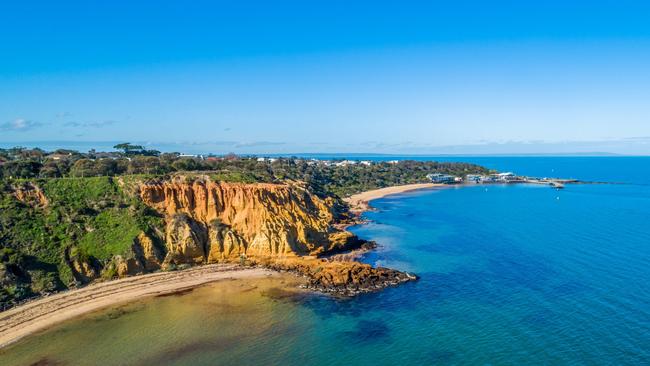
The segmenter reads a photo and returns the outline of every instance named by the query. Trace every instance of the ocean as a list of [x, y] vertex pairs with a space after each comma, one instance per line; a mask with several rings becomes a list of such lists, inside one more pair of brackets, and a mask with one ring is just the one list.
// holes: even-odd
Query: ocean
[[650, 157], [416, 157], [422, 159], [469, 161], [499, 170], [540, 177], [562, 177], [612, 183], [568, 185], [563, 191], [535, 185], [481, 185], [409, 192], [372, 201], [377, 210], [364, 215], [371, 223], [351, 228], [358, 236], [379, 242], [380, 248], [364, 256], [364, 262], [413, 272], [421, 276], [419, 281], [342, 301], [321, 295], [291, 296], [281, 290], [285, 280], [270, 279], [254, 284], [235, 281], [202, 287], [185, 295], [145, 300], [67, 322], [0, 351], [1, 365], [27, 365], [37, 362], [66, 365], [102, 364], [107, 365], [149, 364], [164, 365], [416, 365], [427, 364], [458, 365], [634, 365], [650, 363]]

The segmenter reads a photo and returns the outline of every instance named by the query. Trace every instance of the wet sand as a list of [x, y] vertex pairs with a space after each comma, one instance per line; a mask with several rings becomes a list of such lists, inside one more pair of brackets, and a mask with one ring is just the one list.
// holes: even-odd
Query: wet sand
[[259, 278], [277, 275], [277, 272], [260, 268], [245, 268], [235, 265], [218, 264], [196, 267], [181, 271], [171, 272], [162, 272], [130, 277], [119, 280], [97, 283], [78, 289], [67, 291], [32, 301], [1, 313], [0, 314], [0, 348], [8, 345], [34, 333], [75, 317], [110, 306], [152, 296], [169, 294], [187, 290], [194, 287], [219, 280], [232, 279]]
[[[6, 346], [34, 333], [41, 331], [61, 322], [107, 307], [148, 297], [177, 293], [211, 282], [228, 279], [258, 278], [279, 275], [275, 271], [259, 268], [245, 268], [229, 264], [201, 266], [174, 272], [162, 272], [130, 277], [118, 280], [92, 284], [82, 288], [63, 292], [34, 300], [9, 310], [0, 313], [0, 348]], [[364, 192], [352, 196], [344, 200], [351, 206], [351, 212], [358, 214], [370, 209], [369, 201], [391, 195], [415, 190], [442, 187], [444, 184], [424, 183], [388, 187]], [[354, 256], [347, 260], [354, 260]]]

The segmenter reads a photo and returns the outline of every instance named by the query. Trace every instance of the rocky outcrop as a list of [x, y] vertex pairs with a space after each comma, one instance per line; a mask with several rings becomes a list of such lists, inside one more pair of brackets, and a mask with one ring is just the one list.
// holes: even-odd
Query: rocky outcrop
[[211, 263], [241, 258], [246, 255], [246, 248], [245, 241], [237, 232], [227, 225], [223, 224], [217, 220], [210, 222], [208, 229], [208, 238], [209, 248], [207, 251], [207, 261]]
[[104, 269], [104, 276], [109, 277], [116, 276], [120, 278], [150, 272], [161, 269], [164, 264], [163, 260], [165, 256], [156, 241], [155, 237], [142, 232], [135, 238], [131, 247], [131, 251], [125, 256], [120, 255], [114, 256], [111, 262]]
[[[244, 265], [258, 265], [307, 277], [310, 289], [346, 295], [375, 290], [413, 279], [411, 275], [384, 268], [376, 268], [356, 262], [360, 253], [373, 247], [373, 243], [362, 240], [344, 229], [351, 223], [344, 208], [336, 198], [315, 196], [298, 181], [279, 184], [260, 183], [254, 184], [216, 182], [205, 176], [176, 176], [153, 181], [143, 182], [135, 178], [46, 181], [47, 185], [40, 187], [34, 182], [18, 181], [7, 182], [0, 188], [4, 212], [12, 210], [0, 226], [0, 236], [13, 241], [11, 246], [0, 251], [0, 307], [12, 306], [22, 299], [96, 281], [125, 277], [161, 270], [173, 270], [201, 264], [226, 262]], [[17, 230], [19, 220], [28, 220], [31, 224]], [[35, 226], [44, 229], [31, 231]]]
[[174, 180], [145, 184], [140, 187], [140, 196], [143, 202], [167, 216], [167, 242], [171, 255], [196, 263], [200, 262], [200, 258], [217, 260], [239, 258], [242, 254], [249, 257], [264, 256], [293, 256], [316, 255], [354, 244], [350, 234], [332, 228], [335, 218], [331, 208], [333, 202], [316, 197], [298, 184], [252, 184], [212, 182], [208, 179], [186, 180], [181, 177]]
[[152, 237], [143, 232], [138, 235], [133, 244], [132, 249], [135, 259], [137, 259], [144, 270], [148, 272], [160, 269], [162, 260], [163, 260], [164, 256], [161, 250]]
[[292, 272], [310, 278], [307, 288], [318, 291], [340, 295], [349, 296], [367, 292], [371, 292], [417, 279], [417, 276], [391, 269], [379, 267], [375, 268], [367, 264], [356, 262], [347, 262], [335, 261], [313, 258], [303, 259], [279, 259], [260, 263], [264, 266], [275, 270]]
[[99, 277], [99, 273], [92, 264], [85, 260], [82, 260], [78, 258], [73, 258], [70, 262], [74, 277], [78, 281], [85, 283], [89, 282]]
[[30, 182], [24, 182], [24, 183], [11, 187], [11, 190], [15, 198], [20, 201], [33, 207], [38, 207], [42, 208], [47, 207], [48, 201], [46, 197], [40, 188], [36, 185]]
[[[152, 269], [159, 262], [162, 269], [181, 264], [196, 264], [222, 262], [234, 262], [262, 265], [266, 267], [298, 273], [310, 278], [310, 288], [344, 294], [351, 294], [373, 290], [411, 280], [416, 277], [400, 272], [384, 268], [378, 268], [352, 261], [342, 262], [318, 258], [325, 255], [343, 252], [367, 246], [367, 242], [346, 231], [336, 228], [337, 217], [334, 211], [334, 199], [323, 199], [312, 194], [299, 184], [251, 184], [215, 182], [206, 177], [191, 179], [184, 177], [176, 177], [171, 180], [145, 183], [139, 187], [139, 195], [143, 202], [164, 215], [166, 223], [165, 242], [166, 254], [163, 261], [159, 261], [160, 253], [150, 255]], [[128, 264], [123, 264], [124, 270], [118, 273], [129, 272]], [[147, 242], [143, 237], [138, 242]]]
[[129, 276], [151, 272], [162, 269], [165, 251], [157, 241], [156, 237], [145, 233], [141, 232], [133, 241], [129, 251], [123, 255], [115, 255], [106, 263], [102, 263], [93, 258], [83, 258], [78, 255], [78, 251], [75, 247], [71, 247], [65, 252], [66, 262], [69, 266], [75, 281], [82, 284], [91, 282], [100, 278], [109, 279], [117, 277], [121, 278]]
[[166, 264], [172, 263], [177, 264], [200, 264], [206, 262], [207, 228], [184, 213], [179, 213], [171, 215], [167, 218], [166, 233], [167, 255], [165, 259]]

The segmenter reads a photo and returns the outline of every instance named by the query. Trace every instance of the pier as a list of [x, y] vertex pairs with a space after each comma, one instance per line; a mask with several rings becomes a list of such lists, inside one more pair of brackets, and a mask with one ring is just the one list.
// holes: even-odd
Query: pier
[[547, 185], [557, 189], [563, 189], [566, 183], [574, 183], [578, 182], [577, 180], [567, 179], [556, 179], [558, 180], [552, 179], [526, 179], [522, 182], [526, 183]]

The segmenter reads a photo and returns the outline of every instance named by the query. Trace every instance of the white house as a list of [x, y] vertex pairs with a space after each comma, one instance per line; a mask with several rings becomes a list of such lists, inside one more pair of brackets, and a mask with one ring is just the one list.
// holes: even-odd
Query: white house
[[343, 166], [354, 165], [358, 162], [351, 160], [343, 160], [345, 161], [341, 161], [335, 164], [337, 166]]
[[514, 173], [510, 172], [503, 172], [505, 173], [501, 173], [497, 174], [497, 176], [498, 180], [503, 181], [509, 181], [517, 179], [517, 177]]
[[479, 183], [483, 181], [485, 178], [484, 176], [475, 174], [468, 174], [466, 177], [466, 181], [475, 183]]
[[435, 183], [451, 183], [455, 182], [457, 177], [456, 177], [449, 175], [438, 173], [432, 173], [425, 176], [430, 180]]

